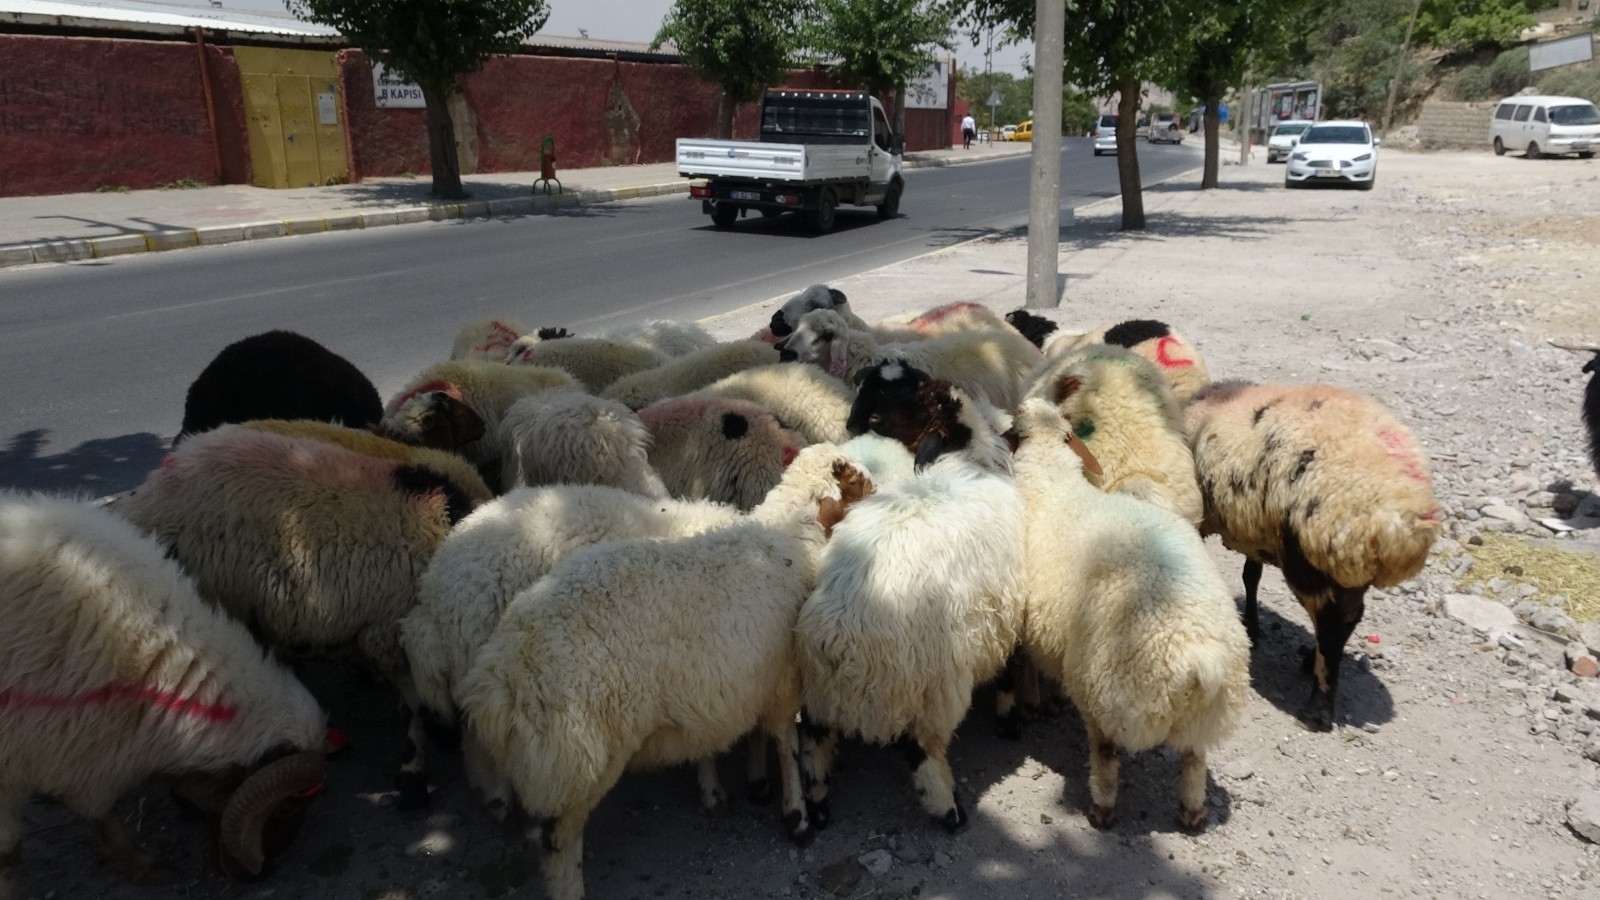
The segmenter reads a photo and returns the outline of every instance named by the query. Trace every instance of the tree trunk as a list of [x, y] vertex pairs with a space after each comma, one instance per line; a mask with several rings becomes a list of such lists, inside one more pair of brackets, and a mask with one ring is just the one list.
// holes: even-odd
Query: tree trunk
[[1124, 74], [1119, 81], [1118, 123], [1116, 128], [1119, 180], [1122, 203], [1121, 230], [1142, 230], [1146, 225], [1142, 197], [1142, 188], [1137, 151], [1137, 119], [1140, 100], [1140, 80], [1136, 77]]
[[892, 124], [895, 134], [904, 134], [906, 109], [905, 102], [905, 88], [903, 86], [895, 90], [893, 97]]
[[737, 105], [728, 92], [725, 90], [720, 93], [718, 112], [718, 137], [723, 140], [730, 140], [733, 136], [733, 129], [734, 117]]
[[1210, 189], [1217, 188], [1219, 184], [1220, 151], [1219, 141], [1220, 121], [1220, 90], [1209, 90], [1204, 97], [1205, 111], [1203, 115], [1203, 130], [1205, 150], [1202, 189]]
[[432, 178], [431, 196], [441, 199], [464, 199], [467, 195], [463, 190], [453, 122], [449, 110], [449, 99], [454, 90], [453, 85], [446, 89], [422, 85], [425, 102]]

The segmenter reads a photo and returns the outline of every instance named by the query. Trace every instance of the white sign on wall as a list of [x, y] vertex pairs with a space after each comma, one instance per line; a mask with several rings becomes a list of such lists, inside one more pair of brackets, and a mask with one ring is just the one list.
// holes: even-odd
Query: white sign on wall
[[1588, 61], [1593, 59], [1593, 34], [1585, 33], [1561, 39], [1536, 43], [1529, 46], [1530, 71], [1538, 71], [1559, 66]]
[[905, 107], [909, 109], [947, 109], [948, 103], [950, 60], [941, 60], [933, 63], [927, 73], [919, 78], [908, 82]]
[[319, 125], [334, 125], [338, 124], [336, 95], [330, 91], [328, 92], [319, 92], [316, 96], [318, 105]]
[[380, 63], [373, 63], [372, 69], [375, 99], [377, 108], [423, 108], [426, 106], [420, 86], [403, 80]]

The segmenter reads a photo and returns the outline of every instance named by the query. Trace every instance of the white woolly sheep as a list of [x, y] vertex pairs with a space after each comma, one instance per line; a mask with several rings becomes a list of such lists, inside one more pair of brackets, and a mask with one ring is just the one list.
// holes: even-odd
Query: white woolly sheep
[[[801, 610], [796, 630], [809, 720], [880, 744], [903, 740], [923, 809], [953, 832], [967, 822], [945, 753], [970, 704], [973, 687], [998, 674], [1015, 648], [1022, 629], [1023, 506], [1010, 472], [1010, 449], [972, 402], [957, 389], [895, 363], [870, 371], [861, 395], [873, 406], [874, 430], [916, 448], [917, 476], [885, 487], [855, 505], [835, 530], [822, 555], [816, 588]], [[808, 802], [819, 816], [826, 817], [827, 770], [836, 740], [829, 735], [812, 748]], [[897, 396], [901, 385], [918, 388], [909, 397]]]
[[658, 499], [669, 494], [648, 461], [650, 432], [634, 412], [623, 405], [574, 390], [550, 390], [519, 399], [501, 421], [498, 439], [502, 454], [502, 488], [556, 484], [596, 484], [609, 485]]
[[784, 821], [791, 838], [803, 844], [813, 835], [800, 794], [795, 727], [801, 688], [794, 652], [794, 620], [814, 581], [817, 552], [845, 506], [870, 490], [870, 484], [829, 445], [816, 445], [802, 452], [781, 483], [747, 519], [700, 535], [678, 539], [611, 542], [578, 552], [516, 598], [458, 688], [469, 733], [513, 784], [517, 797], [539, 830], [546, 893], [553, 900], [579, 900], [583, 895], [582, 832], [587, 817], [625, 770], [660, 767], [720, 753], [754, 727], [777, 740]]
[[[230, 426], [185, 441], [139, 487], [115, 500], [110, 507], [163, 544], [195, 582], [198, 593], [252, 627], [267, 644], [288, 649], [329, 649], [353, 645], [368, 662], [397, 685], [413, 711], [417, 706], [399, 640], [399, 620], [416, 604], [417, 580], [442, 540], [474, 507], [459, 484], [427, 467], [362, 455], [332, 444]], [[425, 803], [425, 787], [409, 767], [400, 774], [403, 806]], [[421, 721], [415, 715], [410, 734], [420, 755]]]
[[1167, 509], [1198, 527], [1205, 509], [1178, 405], [1166, 380], [1153, 364], [1123, 348], [1106, 345], [1090, 345], [1081, 352], [1048, 362], [1034, 375], [1025, 395], [1047, 399], [1072, 421], [1077, 435], [1097, 457], [1103, 473], [1089, 473], [1090, 482], [1103, 490], [1126, 494]]
[[845, 441], [849, 436], [845, 426], [854, 394], [846, 385], [814, 366], [791, 363], [780, 363], [748, 369], [731, 375], [686, 396], [724, 398], [750, 401], [768, 411], [785, 427], [798, 432], [812, 443]]
[[1279, 566], [1290, 589], [1313, 619], [1315, 641], [1311, 657], [1315, 684], [1300, 718], [1310, 729], [1331, 729], [1344, 645], [1363, 616], [1366, 589], [1396, 585], [1420, 572], [1441, 526], [1441, 512], [1434, 498], [1426, 456], [1415, 436], [1376, 401], [1356, 393], [1324, 385], [1255, 385], [1224, 381], [1197, 392], [1186, 410], [1186, 425], [1205, 502], [1202, 534], [1219, 534], [1225, 546], [1245, 555], [1245, 624], [1252, 641], [1259, 636], [1256, 592], [1264, 563]]
[[494, 496], [474, 467], [462, 457], [454, 453], [405, 444], [376, 435], [368, 431], [308, 420], [283, 420], [267, 419], [242, 423], [242, 427], [291, 437], [322, 441], [371, 457], [421, 466], [443, 474], [460, 487], [473, 504], [488, 502]]
[[753, 340], [740, 340], [701, 349], [669, 361], [658, 367], [619, 379], [601, 393], [603, 397], [621, 402], [635, 410], [675, 397], [682, 396], [712, 384], [734, 373], [780, 362], [779, 353], [772, 345]]
[[472, 359], [500, 363], [504, 361], [511, 346], [520, 337], [529, 331], [520, 324], [508, 318], [501, 318], [475, 322], [463, 328], [454, 339], [450, 356], [451, 360]]
[[751, 402], [719, 398], [681, 397], [644, 408], [637, 413], [653, 435], [648, 460], [674, 498], [705, 499], [732, 504], [744, 510], [752, 509], [781, 478], [784, 469], [807, 442], [801, 435], [783, 428], [776, 418]]
[[436, 364], [415, 377], [387, 403], [380, 428], [384, 434], [412, 444], [460, 453], [484, 470], [498, 473], [501, 451], [496, 439], [504, 415], [519, 398], [554, 388], [582, 388], [565, 370], [531, 366], [511, 366], [474, 360], [457, 360]]
[[899, 440], [871, 432], [866, 432], [853, 437], [839, 445], [840, 451], [868, 475], [877, 488], [907, 480], [915, 475], [914, 456]]
[[[423, 706], [450, 721], [456, 716], [455, 684], [495, 627], [513, 596], [545, 576], [556, 564], [582, 548], [608, 541], [640, 538], [689, 536], [737, 521], [740, 513], [733, 506], [705, 501], [658, 500], [607, 486], [568, 485], [514, 490], [473, 512], [455, 527], [439, 547], [419, 580], [417, 605], [401, 622], [401, 639], [410, 663], [411, 677]], [[502, 785], [468, 768], [489, 807], [500, 815], [509, 794]], [[463, 747], [469, 763], [476, 763], [473, 746]]]
[[1193, 394], [1212, 381], [1203, 359], [1194, 345], [1165, 323], [1153, 320], [1128, 320], [1098, 328], [1085, 334], [1073, 337], [1064, 335], [1050, 342], [1045, 348], [1047, 357], [1056, 358], [1078, 352], [1091, 345], [1102, 343], [1126, 348], [1155, 364], [1167, 378], [1180, 405], [1187, 403]]
[[1048, 400], [1025, 400], [1015, 422], [1019, 438], [1014, 470], [1026, 509], [1026, 611], [1023, 641], [1030, 662], [1059, 683], [1083, 716], [1090, 749], [1090, 822], [1101, 829], [1114, 824], [1119, 748], [1135, 753], [1164, 743], [1180, 755], [1178, 826], [1200, 832], [1206, 824], [1207, 753], [1233, 728], [1250, 691], [1248, 640], [1234, 610], [1233, 600], [1193, 525], [1156, 506], [1096, 489], [1084, 475], [1092, 456], [1073, 433], [1073, 425]]
[[555, 368], [568, 372], [587, 390], [597, 394], [620, 379], [661, 366], [668, 358], [658, 352], [631, 344], [593, 338], [567, 338], [556, 340], [542, 340], [534, 336], [523, 336], [508, 351], [505, 362], [513, 366], [529, 366]]
[[969, 301], [956, 301], [909, 316], [895, 317], [875, 324], [870, 328], [882, 343], [891, 340], [923, 340], [949, 334], [1010, 328], [1005, 318], [983, 304]]
[[863, 320], [856, 316], [849, 306], [847, 297], [843, 292], [823, 284], [816, 284], [809, 287], [788, 300], [773, 314], [767, 331], [775, 338], [782, 338], [792, 333], [806, 314], [818, 309], [829, 309], [835, 311], [854, 328], [869, 330], [870, 326]]
[[52, 796], [94, 825], [107, 862], [128, 877], [145, 881], [160, 874], [157, 861], [136, 846], [112, 808], [118, 798], [155, 776], [177, 777], [186, 797], [219, 801], [201, 804], [216, 835], [219, 861], [229, 873], [256, 873], [293, 833], [263, 834], [270, 816], [296, 825], [310, 798], [297, 796], [320, 783], [325, 725], [321, 709], [302, 685], [255, 643], [243, 626], [205, 604], [163, 548], [105, 509], [67, 499], [0, 492], [0, 665], [0, 883], [0, 898], [16, 898], [25, 805], [34, 794]]
[[718, 343], [717, 339], [702, 327], [694, 323], [665, 320], [656, 320], [648, 322], [614, 327], [598, 334], [601, 339], [640, 347], [658, 353], [667, 358], [675, 358], [714, 346]]
[[779, 348], [785, 358], [820, 366], [828, 373], [849, 383], [855, 383], [866, 369], [882, 361], [898, 359], [937, 378], [946, 379], [969, 395], [1001, 409], [1009, 409], [1019, 401], [1022, 382], [1043, 359], [1036, 348], [1009, 326], [999, 329], [948, 334], [920, 341], [880, 344], [870, 332], [852, 328], [832, 310], [819, 310], [808, 314]]

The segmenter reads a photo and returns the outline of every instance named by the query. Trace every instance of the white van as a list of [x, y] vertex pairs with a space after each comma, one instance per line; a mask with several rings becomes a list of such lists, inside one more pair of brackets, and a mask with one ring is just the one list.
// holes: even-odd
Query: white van
[[1527, 95], [1506, 98], [1498, 104], [1490, 124], [1491, 145], [1496, 155], [1502, 155], [1508, 150], [1524, 150], [1528, 159], [1574, 153], [1581, 158], [1591, 158], [1600, 147], [1600, 112], [1592, 102], [1581, 98], [1556, 96]]

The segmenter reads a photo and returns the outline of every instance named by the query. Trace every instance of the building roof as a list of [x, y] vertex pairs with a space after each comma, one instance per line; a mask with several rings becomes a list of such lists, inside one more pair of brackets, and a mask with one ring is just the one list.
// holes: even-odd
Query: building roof
[[199, 26], [210, 32], [242, 35], [270, 35], [274, 38], [322, 43], [339, 41], [338, 32], [332, 28], [299, 20], [285, 12], [282, 16], [264, 12], [245, 12], [216, 7], [201, 7], [164, 3], [157, 0], [0, 0], [0, 23], [100, 30], [124, 30], [137, 33], [174, 34]]

